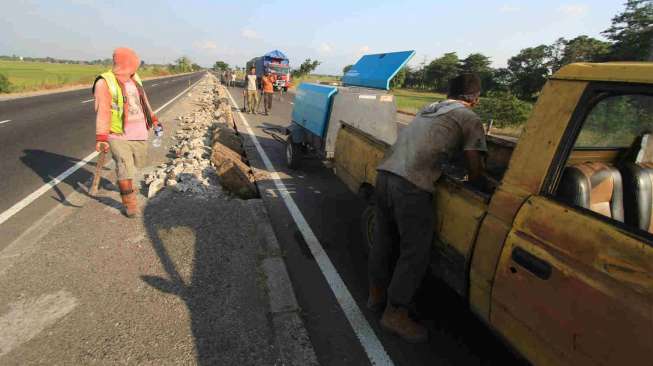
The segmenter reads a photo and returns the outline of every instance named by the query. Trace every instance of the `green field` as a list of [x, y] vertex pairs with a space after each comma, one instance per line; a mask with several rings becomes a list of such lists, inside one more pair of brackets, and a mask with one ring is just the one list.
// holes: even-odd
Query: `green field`
[[398, 110], [411, 113], [415, 113], [427, 104], [446, 99], [446, 95], [438, 93], [407, 89], [396, 89], [391, 91], [395, 96]]
[[[18, 92], [57, 88], [68, 85], [89, 84], [94, 80], [95, 76], [111, 67], [102, 65], [91, 65], [69, 64], [37, 62], [11, 61], [0, 61], [0, 74], [7, 76], [11, 85], [10, 92]], [[144, 77], [169, 74], [169, 70], [159, 67], [145, 67], [139, 71], [139, 75]]]
[[316, 75], [310, 74], [312, 75], [308, 75], [298, 78], [291, 79], [293, 87], [295, 87], [304, 82], [313, 83], [323, 83], [340, 82], [340, 78], [336, 76], [322, 75]]
[[[390, 92], [396, 96], [397, 108], [401, 111], [412, 113], [415, 113], [425, 105], [438, 101], [446, 99], [445, 94], [409, 89], [395, 89]], [[304, 82], [321, 83], [340, 82], [340, 78], [335, 76], [319, 75], [307, 75], [293, 80], [293, 88]]]

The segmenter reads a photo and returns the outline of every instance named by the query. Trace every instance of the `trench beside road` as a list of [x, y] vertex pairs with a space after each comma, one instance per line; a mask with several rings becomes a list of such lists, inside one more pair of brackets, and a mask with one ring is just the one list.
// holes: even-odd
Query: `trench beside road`
[[[396, 338], [383, 332], [378, 325], [378, 318], [364, 308], [367, 297], [367, 273], [366, 257], [362, 248], [363, 241], [360, 217], [365, 204], [345, 186], [321, 161], [305, 159], [297, 170], [289, 170], [285, 164], [285, 146], [264, 132], [264, 128], [284, 128], [289, 126], [293, 103], [293, 93], [274, 97], [272, 112], [269, 116], [243, 114], [285, 187], [313, 232], [378, 338], [395, 365], [471, 365], [514, 364], [519, 363], [501, 342], [467, 310], [466, 304], [441, 284], [430, 278], [426, 280], [417, 301], [418, 308], [430, 330], [429, 344], [409, 345]], [[350, 324], [323, 273], [279, 192], [264, 179], [261, 192], [283, 251], [289, 272], [310, 337], [321, 365], [364, 365], [370, 362], [360, 339], [360, 327]], [[242, 88], [228, 88], [238, 106], [243, 107]], [[239, 115], [237, 119], [241, 133], [248, 133]]]
[[[93, 97], [89, 87], [85, 89], [0, 101], [0, 121], [8, 121], [0, 125], [0, 170], [2, 174], [0, 181], [0, 214], [5, 211], [94, 151], [95, 119]], [[65, 198], [77, 184], [85, 182], [93, 170], [92, 166], [81, 169], [66, 179], [66, 184], [59, 184], [4, 223], [0, 225], [0, 250], [13, 241], [33, 223], [58, 204], [68, 204]], [[144, 85], [153, 108], [157, 109], [192, 84], [201, 78], [204, 72], [144, 81]]]

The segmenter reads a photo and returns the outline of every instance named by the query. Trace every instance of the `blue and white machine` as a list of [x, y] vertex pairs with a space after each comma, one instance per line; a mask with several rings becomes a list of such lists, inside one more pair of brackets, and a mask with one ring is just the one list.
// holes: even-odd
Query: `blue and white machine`
[[409, 60], [415, 54], [414, 50], [388, 53], [365, 55], [342, 77], [343, 86], [333, 86], [309, 83], [301, 83], [296, 91], [292, 116], [292, 123], [288, 130], [289, 135], [287, 140], [286, 157], [288, 167], [296, 168], [303, 153], [311, 151], [323, 158], [329, 159], [333, 157], [338, 131], [343, 124], [351, 126], [374, 138], [389, 144], [393, 144], [397, 136], [396, 115], [396, 103], [393, 95], [389, 93], [390, 81]]

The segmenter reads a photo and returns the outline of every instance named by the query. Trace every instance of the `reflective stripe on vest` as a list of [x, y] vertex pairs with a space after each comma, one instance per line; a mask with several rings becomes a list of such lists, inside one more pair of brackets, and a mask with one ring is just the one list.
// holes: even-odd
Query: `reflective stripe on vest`
[[[124, 98], [118, 81], [113, 72], [110, 70], [99, 75], [98, 78], [102, 78], [106, 81], [112, 99], [111, 106], [111, 119], [110, 132], [116, 134], [120, 134], [124, 133], [123, 123], [124, 103]], [[142, 86], [142, 81], [137, 73], [133, 75], [133, 80], [141, 86]]]

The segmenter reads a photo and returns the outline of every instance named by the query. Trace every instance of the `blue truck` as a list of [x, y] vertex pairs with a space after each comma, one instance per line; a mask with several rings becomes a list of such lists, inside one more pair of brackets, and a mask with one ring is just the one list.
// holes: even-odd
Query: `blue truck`
[[274, 85], [275, 89], [286, 91], [290, 85], [291, 81], [291, 72], [289, 60], [285, 54], [278, 50], [274, 50], [267, 53], [262, 56], [256, 57], [247, 62], [246, 67], [246, 73], [252, 68], [256, 68], [256, 76], [261, 77], [266, 71], [270, 71], [271, 74], [275, 76], [275, 81]]

